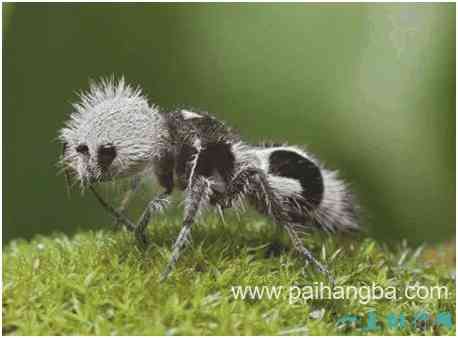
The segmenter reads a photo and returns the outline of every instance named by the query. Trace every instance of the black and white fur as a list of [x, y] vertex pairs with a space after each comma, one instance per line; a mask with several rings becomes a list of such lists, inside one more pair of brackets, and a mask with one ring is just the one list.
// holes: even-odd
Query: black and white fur
[[[248, 203], [287, 231], [295, 248], [321, 271], [329, 275], [328, 270], [304, 246], [300, 234], [309, 226], [329, 231], [358, 229], [355, 206], [352, 195], [337, 174], [324, 168], [317, 159], [300, 147], [284, 145], [252, 145], [241, 140], [237, 133], [207, 113], [184, 110], [164, 112], [149, 104], [139, 89], [133, 88], [121, 81], [105, 80], [92, 84], [89, 91], [82, 94], [80, 103], [75, 104], [70, 118], [59, 134], [64, 147], [61, 163], [66, 173], [80, 182], [83, 188], [89, 187], [103, 206], [116, 216], [117, 221], [134, 231], [139, 241], [146, 243], [145, 229], [152, 216], [164, 209], [169, 203], [169, 196], [175, 187], [185, 192], [183, 227], [173, 247], [172, 257], [162, 277], [166, 278], [172, 270], [190, 236], [192, 226], [197, 215], [206, 208], [215, 206], [219, 211]], [[133, 182], [138, 182], [138, 177], [153, 172], [164, 191], [150, 201], [137, 224], [132, 223], [123, 212], [127, 198], [120, 209], [115, 210], [102, 199], [94, 188], [95, 183], [114, 180], [123, 177], [134, 177]]]

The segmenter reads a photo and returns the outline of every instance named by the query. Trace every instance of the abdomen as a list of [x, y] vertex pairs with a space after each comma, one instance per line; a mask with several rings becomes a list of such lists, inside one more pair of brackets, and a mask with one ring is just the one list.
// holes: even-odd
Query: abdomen
[[283, 210], [288, 216], [288, 221], [294, 223], [317, 227], [328, 230], [345, 230], [358, 228], [353, 198], [344, 182], [337, 177], [337, 173], [323, 168], [319, 162], [297, 147], [281, 146], [262, 149], [258, 152], [262, 169], [266, 172], [268, 181], [271, 186], [275, 191], [282, 205]]

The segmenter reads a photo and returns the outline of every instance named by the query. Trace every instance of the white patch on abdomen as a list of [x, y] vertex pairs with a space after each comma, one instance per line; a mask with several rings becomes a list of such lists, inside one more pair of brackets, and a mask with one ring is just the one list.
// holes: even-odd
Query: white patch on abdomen
[[302, 194], [302, 187], [299, 181], [295, 179], [291, 178], [272, 175], [268, 175], [267, 179], [272, 188], [278, 191], [283, 195], [291, 196], [292, 197], [296, 197]]

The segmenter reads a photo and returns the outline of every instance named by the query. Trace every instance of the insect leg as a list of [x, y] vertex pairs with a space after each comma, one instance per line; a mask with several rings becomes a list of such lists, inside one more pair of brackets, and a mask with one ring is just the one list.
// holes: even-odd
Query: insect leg
[[199, 176], [192, 180], [186, 191], [185, 208], [185, 215], [181, 231], [172, 248], [172, 256], [169, 262], [161, 276], [161, 281], [165, 281], [175, 266], [185, 246], [190, 240], [191, 227], [198, 212], [208, 203], [210, 195], [210, 184], [209, 180], [201, 176]]
[[150, 202], [148, 204], [136, 225], [126, 216], [121, 212], [116, 210], [107, 203], [98, 193], [93, 186], [89, 186], [91, 190], [101, 205], [110, 213], [114, 216], [117, 223], [125, 225], [127, 229], [134, 232], [138, 241], [142, 244], [147, 244], [147, 239], [144, 231], [149, 222], [152, 215], [159, 212], [163, 211], [168, 205], [168, 198], [167, 198], [171, 191], [166, 191], [162, 193], [157, 197]]
[[286, 224], [285, 228], [295, 248], [299, 253], [303, 255], [306, 260], [311, 263], [316, 267], [318, 271], [326, 275], [331, 283], [334, 284], [335, 282], [333, 277], [329, 271], [326, 266], [325, 266], [315, 258], [309, 250], [305, 247], [301, 238], [294, 228], [294, 225], [290, 224]]
[[149, 202], [147, 206], [143, 212], [136, 226], [135, 231], [135, 235], [139, 243], [143, 245], [148, 245], [148, 240], [145, 231], [146, 227], [148, 224], [153, 214], [157, 214], [161, 212], [166, 209], [169, 203], [168, 197], [171, 191], [166, 191], [161, 193], [155, 198]]
[[232, 200], [240, 199], [246, 196], [251, 197], [255, 202], [257, 209], [271, 217], [275, 223], [284, 227], [288, 233], [296, 250], [300, 252], [308, 262], [312, 263], [319, 271], [325, 274], [333, 283], [333, 279], [327, 268], [314, 257], [309, 250], [305, 248], [299, 235], [294, 228], [294, 226], [288, 221], [287, 208], [284, 207], [269, 183], [267, 176], [263, 171], [257, 168], [253, 168], [249, 167], [239, 172], [233, 179], [228, 188], [228, 198]]
[[125, 225], [127, 229], [132, 231], [135, 230], [136, 226], [130, 219], [121, 212], [119, 212], [109, 205], [98, 193], [95, 189], [93, 185], [89, 186], [89, 187], [92, 192], [101, 205], [110, 213], [115, 217], [117, 223], [121, 223]]
[[[130, 183], [130, 185], [128, 189], [125, 193], [119, 207], [116, 210], [121, 213], [123, 213], [132, 197], [138, 190], [140, 186], [140, 182], [141, 180], [139, 176], [134, 176], [136, 177], [133, 177]], [[114, 225], [116, 227], [120, 226], [121, 224], [118, 219], [116, 219]]]
[[268, 181], [264, 172], [258, 168], [248, 167], [238, 172], [228, 185], [226, 198], [224, 202], [228, 207], [233, 205], [234, 203], [241, 202], [245, 197], [249, 197], [254, 202], [257, 209], [261, 212], [271, 217], [276, 221], [283, 219], [283, 209], [280, 202], [276, 196], [274, 191]]

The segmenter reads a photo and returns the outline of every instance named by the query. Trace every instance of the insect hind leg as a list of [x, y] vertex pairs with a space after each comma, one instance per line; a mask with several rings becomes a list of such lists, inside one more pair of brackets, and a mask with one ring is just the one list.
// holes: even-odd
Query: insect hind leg
[[326, 266], [316, 259], [308, 249], [304, 246], [303, 241], [300, 235], [295, 228], [294, 224], [288, 223], [284, 226], [295, 248], [308, 262], [313, 264], [317, 269], [320, 272], [326, 275], [329, 280], [332, 284], [335, 284], [335, 281], [332, 275], [329, 271]]
[[269, 183], [267, 175], [261, 170], [257, 168], [246, 168], [237, 174], [228, 186], [227, 195], [229, 199], [236, 200], [246, 197], [250, 197], [256, 204], [257, 209], [271, 217], [275, 223], [285, 228], [295, 248], [308, 262], [313, 264], [319, 272], [324, 273], [333, 284], [334, 280], [327, 268], [313, 256], [311, 252], [304, 246], [301, 236], [295, 228], [293, 224], [289, 221], [288, 208], [285, 208], [275, 191]]

